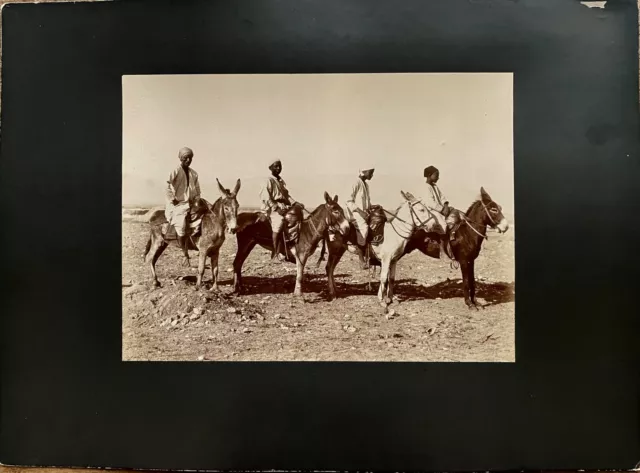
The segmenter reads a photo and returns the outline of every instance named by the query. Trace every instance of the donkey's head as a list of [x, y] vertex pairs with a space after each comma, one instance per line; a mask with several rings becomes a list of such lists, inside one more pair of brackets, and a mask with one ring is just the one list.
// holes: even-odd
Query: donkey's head
[[327, 214], [327, 223], [329, 227], [343, 235], [347, 235], [351, 229], [348, 221], [345, 217], [343, 209], [338, 203], [338, 197], [336, 194], [333, 199], [326, 191], [324, 192], [325, 206]]
[[241, 187], [241, 182], [239, 178], [232, 192], [221, 185], [218, 179], [216, 179], [221, 196], [221, 202], [222, 210], [228, 231], [233, 234], [237, 229], [237, 216], [239, 205], [236, 197]]
[[406, 209], [409, 219], [413, 224], [416, 229], [421, 229], [430, 230], [435, 222], [432, 212], [427, 207], [421, 200], [416, 198], [412, 193], [401, 191], [400, 192], [405, 201]]
[[498, 232], [503, 233], [507, 231], [509, 227], [508, 221], [504, 216], [502, 212], [502, 207], [492, 200], [492, 199], [482, 186], [480, 192], [480, 202], [484, 210], [485, 215], [483, 219], [484, 223], [492, 228], [496, 229]]

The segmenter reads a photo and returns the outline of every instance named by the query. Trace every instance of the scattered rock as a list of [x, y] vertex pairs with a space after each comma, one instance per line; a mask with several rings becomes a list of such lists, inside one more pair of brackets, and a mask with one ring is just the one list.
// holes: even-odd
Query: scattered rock
[[428, 329], [427, 332], [429, 335], [433, 335], [435, 333], [436, 329], [435, 327], [432, 327]]
[[190, 314], [189, 319], [193, 321], [196, 320], [200, 318], [200, 315], [195, 313], [191, 315]]
[[174, 320], [171, 322], [171, 326], [175, 326], [174, 327], [178, 324], [178, 320], [176, 320], [178, 319]]
[[201, 355], [197, 357], [198, 361], [203, 361], [205, 358], [205, 356], [203, 355]]
[[245, 328], [241, 331], [244, 333], [251, 333], [251, 330], [249, 328]]
[[281, 318], [281, 314], [275, 314], [274, 316], [274, 320], [275, 318], [276, 320]]
[[209, 321], [205, 321], [205, 325], [209, 325], [211, 323]]
[[230, 307], [227, 309], [227, 313], [234, 314], [238, 313], [238, 310], [234, 307]]
[[290, 328], [285, 325], [281, 324], [280, 327], [283, 330], [290, 330], [288, 329]]
[[248, 304], [249, 302], [248, 298], [247, 300], [246, 298], [244, 301], [245, 304]]
[[124, 290], [124, 294], [128, 296], [130, 296], [147, 291], [147, 287], [145, 285], [141, 284], [135, 284], [130, 287]]
[[346, 319], [350, 319], [350, 315], [349, 314], [345, 314], [344, 317]]
[[202, 315], [204, 312], [205, 311], [201, 308], [197, 307], [193, 309], [193, 314], [198, 315]]
[[391, 336], [394, 338], [403, 338], [403, 335], [399, 333], [395, 333]]

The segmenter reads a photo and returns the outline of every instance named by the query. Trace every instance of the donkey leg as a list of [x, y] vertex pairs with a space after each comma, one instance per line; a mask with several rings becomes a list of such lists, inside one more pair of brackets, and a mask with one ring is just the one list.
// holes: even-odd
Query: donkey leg
[[212, 291], [219, 291], [218, 284], [218, 280], [219, 268], [218, 264], [219, 254], [219, 249], [215, 249], [217, 250], [212, 251], [210, 258], [211, 263], [212, 279], [212, 287], [209, 289]]
[[195, 289], [199, 289], [201, 286], [205, 268], [207, 253], [206, 249], [201, 249], [199, 253], [197, 279]]
[[394, 292], [394, 288], [396, 269], [397, 261], [392, 261], [390, 264], [389, 278], [388, 287], [388, 294], [387, 298], [389, 303], [393, 302]]
[[257, 243], [253, 240], [242, 239], [239, 235], [237, 239], [237, 251], [233, 262], [234, 280], [233, 293], [240, 294], [242, 287], [242, 269], [244, 262]]
[[341, 247], [334, 253], [329, 253], [326, 269], [328, 280], [329, 299], [334, 300], [337, 296], [337, 292], [335, 283], [334, 272], [337, 265], [343, 255], [345, 251], [345, 247]]
[[383, 259], [381, 263], [380, 282], [378, 293], [378, 297], [379, 301], [385, 307], [389, 304], [385, 301], [385, 297], [387, 293], [387, 285], [389, 276], [390, 266], [390, 261]]
[[476, 292], [475, 269], [475, 261], [473, 260], [469, 262], [469, 297], [472, 304], [477, 308], [484, 308], [483, 306], [478, 304], [476, 300]]
[[153, 238], [153, 241], [149, 252], [147, 253], [146, 260], [149, 263], [152, 275], [153, 283], [153, 287], [161, 287], [161, 285], [157, 278], [157, 274], [155, 268], [158, 259], [164, 251], [168, 245], [162, 238]]
[[468, 261], [460, 262], [460, 268], [462, 273], [463, 283], [463, 292], [466, 305], [471, 309], [477, 309], [476, 305], [471, 301], [470, 294], [470, 289], [469, 276], [470, 270]]
[[300, 257], [296, 253], [296, 267], [297, 271], [296, 276], [296, 282], [294, 292], [294, 297], [302, 297], [302, 282], [304, 271], [305, 264]]

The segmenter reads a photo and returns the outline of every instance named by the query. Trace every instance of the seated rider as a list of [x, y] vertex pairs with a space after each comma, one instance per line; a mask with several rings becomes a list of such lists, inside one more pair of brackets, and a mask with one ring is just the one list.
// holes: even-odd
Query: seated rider
[[369, 185], [367, 181], [372, 179], [375, 170], [373, 167], [359, 170], [359, 177], [353, 186], [351, 194], [346, 203], [346, 206], [349, 219], [353, 222], [356, 229], [357, 239], [358, 246], [365, 246], [367, 242], [367, 238], [369, 233], [369, 227], [368, 222], [372, 205], [371, 204]]
[[263, 204], [262, 210], [265, 212], [271, 224], [272, 231], [273, 249], [271, 257], [273, 260], [286, 258], [280, 254], [280, 250], [283, 238], [282, 234], [287, 221], [292, 226], [302, 220], [302, 210], [304, 206], [292, 199], [289, 193], [285, 182], [280, 175], [282, 171], [282, 164], [279, 159], [272, 162], [269, 166], [272, 175], [268, 177], [260, 193], [260, 198]]
[[[427, 191], [423, 199], [424, 204], [432, 211], [440, 213], [445, 218], [447, 229], [442, 229], [442, 233], [450, 232], [450, 240], [455, 240], [455, 235], [454, 228], [462, 220], [458, 210], [450, 206], [448, 200], [443, 194], [437, 184], [439, 177], [439, 170], [433, 166], [429, 166], [423, 170], [425, 179], [426, 177]], [[444, 251], [444, 246], [440, 249]]]
[[183, 251], [184, 257], [184, 265], [189, 266], [188, 244], [187, 240], [190, 217], [190, 212], [194, 210], [194, 206], [198, 204], [200, 200], [200, 188], [198, 180], [198, 174], [190, 167], [194, 154], [190, 148], [186, 147], [179, 150], [179, 159], [181, 163], [169, 176], [167, 183], [166, 194], [166, 202], [165, 215], [168, 221], [175, 229], [178, 239], [179, 244]]

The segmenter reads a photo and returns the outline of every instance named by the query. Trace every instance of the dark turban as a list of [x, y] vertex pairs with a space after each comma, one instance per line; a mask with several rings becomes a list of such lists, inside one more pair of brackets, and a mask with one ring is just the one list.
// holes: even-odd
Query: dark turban
[[429, 166], [424, 169], [424, 176], [425, 178], [430, 176], [435, 172], [439, 170], [435, 167], [433, 166]]
[[273, 169], [276, 164], [280, 164], [281, 166], [281, 161], [278, 159], [276, 159], [269, 164], [268, 168], [271, 170]]
[[181, 159], [188, 157], [193, 157], [194, 153], [193, 152], [190, 148], [186, 147], [184, 147], [180, 149], [179, 154], [179, 159], [183, 160]]

